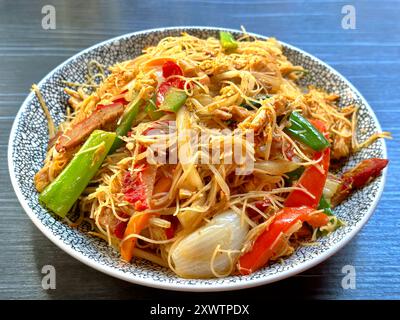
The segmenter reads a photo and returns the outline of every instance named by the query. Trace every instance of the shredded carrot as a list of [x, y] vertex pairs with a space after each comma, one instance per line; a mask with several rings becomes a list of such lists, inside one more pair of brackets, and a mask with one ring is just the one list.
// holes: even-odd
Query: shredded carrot
[[[140, 234], [147, 225], [152, 214], [146, 213], [142, 213], [138, 212], [133, 215], [130, 219], [124, 233], [124, 239], [130, 235], [135, 234]], [[133, 250], [135, 247], [136, 242], [136, 238], [132, 238], [123, 240], [120, 247], [120, 251], [122, 259], [126, 261], [130, 262], [133, 256]]]

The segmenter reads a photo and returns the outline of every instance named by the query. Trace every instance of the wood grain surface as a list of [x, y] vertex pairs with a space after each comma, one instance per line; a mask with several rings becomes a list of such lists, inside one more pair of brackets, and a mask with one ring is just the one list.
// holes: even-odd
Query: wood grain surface
[[[7, 299], [147, 299], [158, 298], [173, 301], [197, 301], [200, 297], [214, 300], [222, 296], [238, 302], [245, 294], [256, 299], [400, 299], [400, 214], [399, 210], [400, 150], [399, 142], [400, 102], [400, 38], [399, 1], [322, 1], [312, 0], [256, 1], [211, 0], [195, 1], [184, 0], [106, 1], [66, 1], [56, 0], [34, 1], [0, 1], [0, 298]], [[238, 28], [242, 25], [249, 31], [275, 37], [303, 49], [325, 61], [339, 71], [354, 84], [371, 104], [384, 130], [391, 131], [395, 139], [387, 142], [390, 162], [386, 187], [375, 213], [359, 234], [341, 251], [320, 265], [304, 273], [278, 283], [236, 292], [197, 294], [164, 291], [126, 283], [98, 272], [73, 259], [54, 245], [33, 225], [18, 202], [10, 182], [7, 164], [8, 139], [13, 120], [32, 83], [37, 82], [56, 66], [77, 52], [96, 43], [121, 34], [151, 28], [178, 25], [202, 25]], [[342, 7], [350, 3], [356, 8], [356, 30], [346, 30], [341, 27]], [[52, 4], [56, 9], [56, 30], [42, 30], [42, 6]], [[42, 267], [49, 264], [56, 268], [56, 290], [42, 290]], [[343, 289], [341, 283], [344, 275], [341, 270], [347, 264], [356, 268], [356, 289]]]

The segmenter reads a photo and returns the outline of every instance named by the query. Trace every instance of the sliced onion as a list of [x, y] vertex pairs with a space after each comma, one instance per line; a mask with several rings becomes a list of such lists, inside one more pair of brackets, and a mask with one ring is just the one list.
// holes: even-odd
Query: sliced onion
[[210, 95], [204, 94], [199, 94], [195, 96], [197, 97], [196, 98], [199, 102], [201, 104], [204, 106], [206, 106], [214, 102], [214, 101]]
[[323, 194], [326, 200], [330, 202], [331, 199], [336, 192], [340, 184], [340, 179], [339, 181], [336, 177], [329, 175], [327, 179], [323, 190]]
[[254, 166], [256, 170], [257, 169], [265, 171], [265, 173], [272, 175], [281, 175], [288, 172], [292, 171], [296, 169], [300, 166], [299, 164], [294, 162], [281, 159], [279, 160], [269, 160], [260, 162], [256, 162]]
[[282, 83], [282, 77], [279, 75], [271, 73], [270, 74], [263, 72], [254, 72], [253, 70], [252, 74], [258, 81], [267, 91], [271, 93], [275, 93], [278, 90]]
[[[207, 278], [216, 276], [213, 271], [219, 274], [226, 274], [234, 266], [239, 253], [234, 251], [239, 251], [242, 247], [246, 236], [248, 232], [248, 225], [241, 222], [240, 216], [233, 211], [229, 210], [214, 217], [209, 223], [187, 236], [175, 247], [171, 253], [172, 261], [176, 272], [179, 276], [187, 278]], [[232, 250], [231, 256], [232, 264], [226, 252], [218, 252], [213, 261], [213, 256], [218, 246], [222, 250]]]

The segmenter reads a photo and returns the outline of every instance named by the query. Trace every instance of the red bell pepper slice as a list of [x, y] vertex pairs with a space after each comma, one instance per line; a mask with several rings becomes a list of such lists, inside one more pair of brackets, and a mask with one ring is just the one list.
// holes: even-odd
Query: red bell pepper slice
[[129, 221], [117, 221], [119, 222], [115, 225], [114, 232], [115, 236], [119, 239], [123, 239], [124, 233], [126, 229], [128, 222]]
[[[313, 208], [317, 208], [321, 197], [328, 173], [330, 161], [330, 148], [327, 148], [322, 151], [318, 152], [314, 155], [313, 160], [317, 160], [321, 158], [320, 162], [314, 165], [307, 167], [296, 184], [295, 187], [301, 187], [307, 190], [308, 194], [300, 190], [293, 190], [283, 204], [287, 207], [297, 207], [305, 205]], [[328, 134], [325, 124], [320, 120], [311, 118], [310, 123], [326, 137]]]
[[327, 135], [327, 130], [326, 126], [324, 122], [318, 119], [308, 119], [309, 122], [319, 131], [325, 135], [325, 138]]
[[113, 99], [113, 103], [120, 103], [124, 105], [128, 104], [128, 101], [123, 97], [119, 98], [118, 98], [114, 100]]
[[104, 109], [113, 105], [113, 104], [106, 105], [102, 104], [98, 104], [95, 109], [96, 110], [100, 110]]
[[153, 191], [155, 179], [156, 169], [154, 166], [146, 165], [142, 170], [138, 172], [135, 178], [133, 178], [130, 172], [126, 172], [123, 177], [122, 186], [122, 191], [125, 196], [125, 200], [133, 204], [136, 211], [142, 211], [148, 209], [150, 205], [151, 196]]
[[137, 173], [136, 179], [133, 179], [130, 172], [125, 172], [123, 179], [123, 188], [124, 186], [123, 192], [125, 196], [125, 200], [133, 204], [136, 211], [142, 211], [148, 208], [146, 197], [146, 186], [144, 185], [142, 172]]
[[379, 176], [382, 171], [387, 165], [389, 161], [386, 159], [374, 158], [366, 159], [362, 161], [353, 168], [345, 172], [342, 177], [340, 185], [338, 189], [332, 198], [332, 203], [335, 207], [337, 205], [347, 198], [353, 190], [359, 189], [363, 187], [369, 182], [373, 179]]
[[[123, 191], [125, 194], [125, 199], [129, 202], [134, 204], [136, 211], [141, 211], [151, 207], [151, 196], [155, 193], [168, 191], [171, 184], [164, 183], [160, 183], [160, 180], [156, 185], [155, 183], [157, 168], [153, 165], [145, 165], [141, 171], [140, 170], [134, 180], [130, 175], [126, 174], [123, 180]], [[147, 225], [151, 217], [159, 215], [156, 213], [149, 213], [135, 212], [131, 217], [124, 230], [123, 239], [133, 234], [140, 234]], [[129, 262], [133, 256], [133, 252], [136, 242], [136, 238], [133, 237], [122, 242], [120, 249], [122, 259]], [[171, 227], [169, 233], [173, 235], [175, 232], [176, 227], [171, 221]]]
[[[118, 102], [123, 104], [124, 105], [128, 104], [128, 101], [123, 97], [119, 97], [121, 98], [118, 98], [114, 100], [113, 99], [113, 103], [117, 103]], [[123, 94], [129, 91], [127, 89], [121, 92], [121, 94]]]
[[328, 174], [329, 165], [330, 161], [330, 148], [326, 148], [324, 151], [316, 153], [313, 159], [316, 160], [323, 158], [317, 164], [307, 167], [295, 186], [304, 188], [309, 192], [307, 193], [300, 190], [295, 190], [291, 191], [284, 203], [285, 207], [296, 207], [304, 205], [315, 208], [318, 206]]
[[348, 171], [343, 174], [342, 179], [345, 183], [345, 184], [350, 185], [354, 188], [361, 188], [367, 184], [371, 179], [376, 178], [387, 165], [389, 161], [387, 159], [372, 158], [366, 159], [362, 161], [355, 167]]
[[[98, 104], [95, 109], [96, 110], [100, 110], [108, 107], [113, 106], [116, 104], [121, 104], [125, 105], [129, 103], [128, 102], [124, 97], [121, 97], [111, 101], [113, 102], [111, 103], [106, 105], [102, 104]], [[126, 93], [129, 90], [125, 90], [120, 94]]]
[[179, 65], [172, 61], [168, 61], [163, 64], [162, 69], [163, 76], [164, 78], [168, 78], [176, 75], [181, 76], [183, 75], [183, 71]]
[[160, 106], [164, 101], [167, 94], [170, 90], [172, 88], [184, 89], [185, 81], [181, 79], [173, 76], [183, 76], [183, 70], [176, 63], [171, 61], [167, 61], [162, 65], [163, 77], [168, 80], [161, 83], [157, 91], [156, 96], [156, 106]]
[[176, 229], [179, 223], [178, 217], [170, 215], [169, 216], [165, 216], [164, 219], [170, 221], [171, 225], [169, 228], [165, 229], [165, 232], [167, 239], [171, 239], [174, 237]]
[[169, 82], [163, 82], [159, 87], [156, 93], [156, 106], [160, 106], [163, 102], [165, 99], [165, 97], [169, 90], [172, 86]]
[[300, 207], [286, 207], [279, 211], [273, 221], [265, 231], [258, 236], [251, 249], [239, 258], [238, 267], [240, 274], [245, 275], [249, 274], [266, 265], [271, 258], [276, 258], [280, 248], [287, 243], [290, 234], [286, 234], [294, 224], [298, 222], [307, 222], [314, 227], [318, 227], [326, 225], [329, 221], [329, 217], [323, 213], [314, 213], [316, 209], [306, 206]]
[[[155, 166], [149, 165], [145, 165], [137, 174], [134, 179], [130, 173], [131, 172], [126, 172], [123, 178], [122, 185], [122, 191], [125, 196], [125, 200], [134, 205], [135, 212], [131, 217], [124, 230], [123, 238], [125, 238], [132, 234], [140, 234], [144, 228], [145, 228], [153, 214], [149, 213], [141, 213], [140, 211], [147, 210], [150, 206], [151, 196], [153, 192], [154, 184], [157, 170]], [[130, 238], [121, 243], [120, 250], [122, 259], [129, 262], [132, 258], [134, 249], [136, 242], [136, 238]]]
[[[257, 209], [263, 212], [265, 212], [271, 205], [271, 203], [269, 199], [263, 199], [265, 200], [260, 200], [255, 202], [254, 205]], [[261, 217], [261, 215], [255, 210], [251, 208], [248, 208], [247, 211], [247, 215], [248, 215], [250, 219], [255, 220], [255, 221]]]

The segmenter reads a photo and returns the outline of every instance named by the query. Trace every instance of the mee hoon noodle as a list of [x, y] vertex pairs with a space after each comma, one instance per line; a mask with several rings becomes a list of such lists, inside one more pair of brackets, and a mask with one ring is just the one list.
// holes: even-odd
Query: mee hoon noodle
[[[309, 72], [293, 64], [283, 54], [281, 45], [275, 39], [257, 40], [246, 34], [239, 39], [222, 31], [219, 38], [200, 39], [185, 33], [178, 37], [166, 37], [156, 45], [144, 50], [142, 55], [110, 67], [109, 72], [95, 60], [88, 64], [88, 79], [86, 83], [65, 82], [65, 91], [69, 96], [66, 120], [55, 129], [48, 112], [50, 138], [47, 156], [43, 166], [34, 177], [41, 203], [74, 227], [88, 222], [91, 228], [90, 234], [103, 239], [118, 250], [125, 261], [143, 258], [171, 269], [181, 277], [192, 278], [222, 277], [237, 273], [245, 275], [291, 254], [298, 246], [314, 244], [317, 237], [325, 236], [344, 224], [333, 215], [332, 208], [377, 176], [387, 164], [387, 159], [366, 159], [339, 178], [328, 170], [353, 153], [382, 137], [389, 137], [389, 133], [376, 133], [360, 144], [356, 139], [357, 109], [354, 105], [338, 108], [339, 96], [313, 87], [302, 88], [295, 81]], [[32, 86], [43, 108], [48, 110], [37, 86]]]

